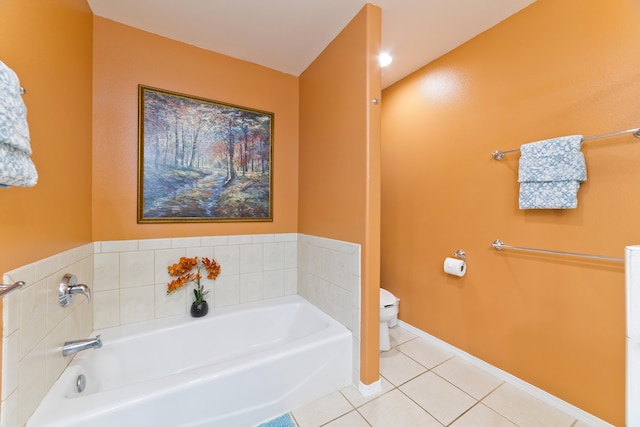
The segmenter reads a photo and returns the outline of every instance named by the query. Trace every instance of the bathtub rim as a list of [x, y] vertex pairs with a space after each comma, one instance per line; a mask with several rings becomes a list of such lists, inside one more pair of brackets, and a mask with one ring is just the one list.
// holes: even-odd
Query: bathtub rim
[[[188, 313], [147, 320], [140, 322], [121, 325], [98, 329], [94, 329], [89, 336], [90, 337], [100, 333], [106, 343], [105, 338], [118, 339], [125, 336], [151, 333], [160, 329], [176, 329], [191, 323], [206, 322], [212, 319], [226, 315], [233, 315], [246, 310], [252, 310], [286, 304], [297, 304], [302, 303], [306, 305], [324, 319], [330, 322], [341, 323], [303, 297], [297, 294], [228, 306], [210, 309], [206, 316], [198, 318], [191, 317]], [[346, 326], [340, 324], [347, 329]]]

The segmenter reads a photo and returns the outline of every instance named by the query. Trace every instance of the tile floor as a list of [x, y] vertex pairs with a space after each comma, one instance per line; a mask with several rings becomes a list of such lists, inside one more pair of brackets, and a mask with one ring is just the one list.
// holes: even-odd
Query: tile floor
[[291, 414], [299, 427], [368, 427], [443, 427], [589, 427], [583, 422], [579, 421], [513, 386], [504, 382], [398, 326], [390, 330], [392, 350], [380, 353], [380, 364], [382, 388], [381, 393], [365, 398], [351, 385], [294, 410]]

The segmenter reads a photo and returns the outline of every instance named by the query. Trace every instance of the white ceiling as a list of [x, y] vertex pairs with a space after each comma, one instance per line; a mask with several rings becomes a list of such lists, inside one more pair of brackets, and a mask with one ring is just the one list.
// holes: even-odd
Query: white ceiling
[[[368, 1], [364, 0], [97, 0], [87, 0], [94, 14], [115, 21], [153, 33], [290, 74], [299, 76]], [[382, 8], [382, 48], [393, 56], [393, 63], [382, 71], [383, 89], [534, 2], [536, 0], [374, 0], [369, 2]]]

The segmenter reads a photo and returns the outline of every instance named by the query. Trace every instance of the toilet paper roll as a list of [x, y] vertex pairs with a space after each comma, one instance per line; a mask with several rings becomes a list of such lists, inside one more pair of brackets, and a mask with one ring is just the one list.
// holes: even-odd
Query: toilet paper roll
[[445, 273], [460, 277], [464, 276], [466, 273], [466, 264], [465, 260], [447, 257], [444, 262], [444, 269]]

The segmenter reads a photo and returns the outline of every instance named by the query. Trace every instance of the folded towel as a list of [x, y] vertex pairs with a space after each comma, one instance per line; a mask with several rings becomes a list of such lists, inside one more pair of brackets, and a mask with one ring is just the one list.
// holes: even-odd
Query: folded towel
[[520, 157], [519, 166], [519, 175], [518, 182], [546, 182], [572, 180], [582, 182], [586, 181], [586, 166], [583, 152], [576, 152], [563, 155], [552, 155], [536, 156], [524, 155]]
[[576, 181], [558, 181], [556, 182], [526, 182], [520, 184], [519, 199], [519, 205], [520, 209], [571, 209], [577, 207], [577, 194], [580, 184]]
[[580, 183], [587, 180], [586, 167], [583, 153], [579, 152], [582, 142], [581, 134], [562, 137], [525, 144], [521, 148], [521, 155], [519, 163], [519, 172], [520, 192], [519, 201], [520, 209], [564, 209], [577, 207], [577, 193]]
[[11, 106], [8, 101], [9, 97], [5, 97], [2, 86], [0, 84], [0, 92], [3, 96], [0, 99], [0, 143], [5, 143], [23, 151], [30, 155], [31, 153], [30, 140], [30, 136], [26, 118], [26, 108], [21, 99], [19, 104], [15, 102]]
[[27, 109], [22, 99], [19, 79], [13, 70], [0, 61], [0, 187], [17, 186], [29, 187], [35, 185], [38, 177], [35, 166], [29, 157], [32, 153], [30, 142], [30, 135], [26, 117]]
[[33, 187], [37, 182], [38, 176], [35, 166], [32, 161], [26, 153], [12, 146], [0, 142], [0, 187], [5, 188], [11, 186]]
[[531, 143], [523, 144], [520, 149], [522, 155], [529, 156], [561, 155], [576, 152], [581, 149], [583, 135], [569, 135], [535, 142]]

